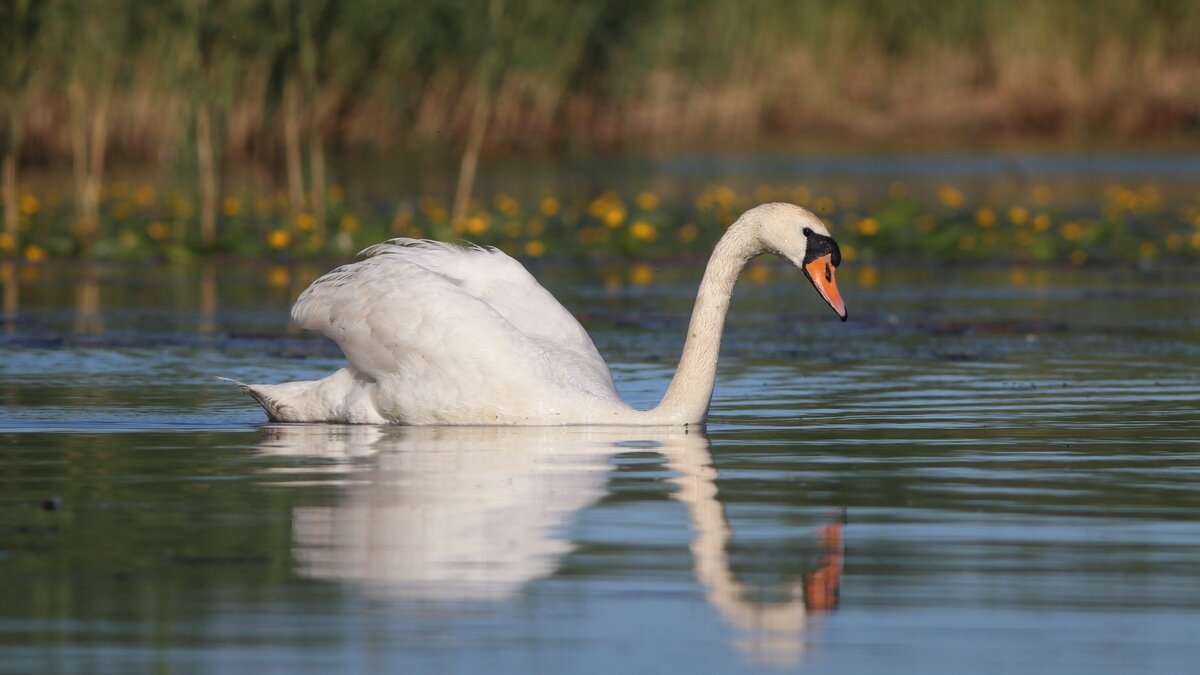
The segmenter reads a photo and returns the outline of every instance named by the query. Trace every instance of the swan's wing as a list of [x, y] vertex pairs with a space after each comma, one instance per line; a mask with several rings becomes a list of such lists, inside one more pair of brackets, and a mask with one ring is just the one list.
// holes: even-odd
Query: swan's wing
[[351, 364], [373, 377], [393, 371], [400, 354], [413, 352], [440, 358], [459, 358], [466, 349], [485, 357], [510, 360], [518, 356], [566, 360], [563, 374], [587, 390], [596, 385], [613, 392], [610, 372], [584, 329], [519, 263], [498, 250], [405, 239], [397, 239], [365, 249], [362, 260], [341, 267], [317, 279], [300, 295], [291, 312], [300, 327], [321, 332], [337, 342]]
[[524, 334], [559, 345], [573, 352], [594, 354], [596, 358], [600, 358], [591, 338], [571, 313], [567, 310], [517, 261], [498, 249], [459, 245], [433, 241], [399, 238], [367, 248], [359, 256], [364, 257], [394, 256], [440, 275], [468, 294], [483, 301]]

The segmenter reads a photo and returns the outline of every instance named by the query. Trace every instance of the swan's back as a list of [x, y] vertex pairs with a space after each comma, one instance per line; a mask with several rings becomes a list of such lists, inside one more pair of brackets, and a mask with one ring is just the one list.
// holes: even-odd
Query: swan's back
[[[607, 366], [579, 322], [515, 260], [496, 249], [397, 238], [363, 251], [361, 259], [318, 278], [303, 292], [291, 310], [294, 321], [303, 328], [321, 332], [337, 343], [354, 369], [379, 385], [374, 395], [383, 416], [400, 422], [434, 423], [411, 419], [417, 409], [428, 409], [439, 421], [453, 421], [442, 416], [486, 406], [544, 407], [571, 395], [619, 401]], [[528, 413], [500, 410], [496, 420], [510, 414], [520, 416]]]

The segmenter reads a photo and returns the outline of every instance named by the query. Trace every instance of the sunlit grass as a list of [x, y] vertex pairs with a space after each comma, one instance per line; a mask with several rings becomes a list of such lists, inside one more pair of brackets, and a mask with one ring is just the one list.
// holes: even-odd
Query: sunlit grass
[[[943, 183], [919, 196], [901, 182], [892, 185], [885, 196], [872, 200], [846, 189], [824, 195], [804, 185], [760, 185], [742, 192], [729, 185], [710, 185], [696, 194], [666, 198], [650, 190], [627, 194], [608, 189], [586, 199], [547, 194], [520, 197], [502, 192], [476, 199], [465, 217], [451, 223], [446, 196], [429, 194], [400, 199], [390, 204], [348, 201], [345, 189], [334, 185], [326, 222], [318, 222], [306, 203], [293, 207], [284, 191], [244, 192], [225, 196], [220, 203], [218, 247], [200, 247], [194, 198], [189, 195], [146, 185], [113, 184], [104, 190], [102, 233], [87, 255], [96, 258], [173, 258], [217, 254], [276, 259], [345, 258], [372, 243], [395, 236], [470, 241], [525, 257], [599, 255], [633, 257], [704, 255], [742, 211], [762, 201], [783, 200], [803, 204], [823, 218], [841, 244], [846, 261], [865, 264], [918, 260], [1019, 262], [1081, 265], [1111, 262], [1183, 261], [1200, 258], [1200, 202], [1168, 204], [1156, 185], [1110, 184], [1091, 208], [1061, 207], [1049, 185], [1032, 186], [1027, 199], [995, 204], [958, 185]], [[18, 234], [0, 233], [0, 256], [32, 263], [83, 255], [87, 249], [71, 203], [57, 193], [21, 186]]]

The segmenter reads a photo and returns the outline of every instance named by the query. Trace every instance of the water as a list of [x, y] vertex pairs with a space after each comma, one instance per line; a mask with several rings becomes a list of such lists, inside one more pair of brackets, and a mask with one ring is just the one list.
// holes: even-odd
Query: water
[[[1200, 157], [1189, 147], [1143, 148], [1138, 152], [1090, 148], [992, 147], [965, 154], [960, 147], [941, 151], [922, 141], [920, 149], [900, 147], [884, 152], [875, 141], [869, 149], [773, 146], [744, 154], [717, 153], [650, 158], [588, 159], [575, 162], [501, 159], [481, 162], [476, 194], [484, 196], [502, 192], [527, 200], [553, 195], [570, 200], [589, 200], [609, 189], [629, 196], [648, 188], [662, 196], [665, 204], [688, 204], [710, 184], [727, 185], [741, 194], [755, 194], [760, 186], [806, 186], [815, 195], [853, 195], [866, 206], [886, 200], [897, 184], [905, 186], [906, 194], [926, 202], [932, 202], [940, 184], [956, 184], [982, 204], [1027, 204], [1035, 188], [1050, 189], [1057, 207], [1094, 213], [1113, 185], [1152, 186], [1167, 205], [1194, 204], [1200, 168]], [[445, 197], [454, 193], [458, 171], [458, 162], [432, 162], [423, 156], [419, 162], [391, 164], [354, 159], [335, 171], [350, 194], [381, 210], [380, 217], [392, 217], [398, 194], [410, 198], [423, 194]]]
[[[840, 324], [797, 273], [771, 267], [769, 280], [738, 286], [708, 429], [420, 429], [269, 425], [251, 401], [212, 375], [267, 382], [318, 376], [338, 367], [341, 358], [327, 342], [286, 330], [288, 302], [319, 267], [7, 267], [0, 358], [0, 672], [495, 672], [499, 673], [620, 672], [1188, 672], [1200, 659], [1200, 278], [1195, 270], [859, 269], [846, 265], [840, 277], [852, 320]], [[676, 359], [699, 269], [661, 265], [648, 286], [602, 284], [607, 271], [549, 264], [536, 274], [586, 322], [630, 401], [649, 406], [663, 392]]]

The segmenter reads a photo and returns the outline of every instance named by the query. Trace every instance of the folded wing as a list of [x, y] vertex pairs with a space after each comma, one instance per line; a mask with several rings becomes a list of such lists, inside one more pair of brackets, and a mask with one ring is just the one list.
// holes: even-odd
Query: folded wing
[[514, 259], [495, 249], [408, 239], [397, 239], [365, 249], [360, 259], [320, 277], [302, 293], [291, 312], [298, 326], [323, 333], [335, 341], [354, 367], [374, 378], [392, 374], [414, 359], [429, 361], [465, 360], [490, 369], [534, 369], [541, 377], [602, 396], [616, 395], [609, 370], [580, 323]]

